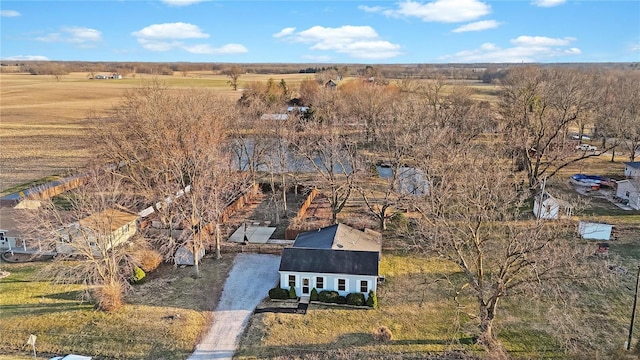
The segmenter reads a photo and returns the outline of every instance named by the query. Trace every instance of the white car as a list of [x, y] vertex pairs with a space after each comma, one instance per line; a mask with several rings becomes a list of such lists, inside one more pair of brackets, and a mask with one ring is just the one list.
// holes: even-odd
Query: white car
[[592, 145], [586, 144], [580, 144], [575, 147], [576, 150], [587, 151], [597, 151], [597, 147]]
[[[591, 137], [587, 135], [582, 135], [582, 140], [591, 140]], [[572, 134], [571, 139], [576, 140], [580, 140], [580, 136], [578, 135], [573, 135]]]

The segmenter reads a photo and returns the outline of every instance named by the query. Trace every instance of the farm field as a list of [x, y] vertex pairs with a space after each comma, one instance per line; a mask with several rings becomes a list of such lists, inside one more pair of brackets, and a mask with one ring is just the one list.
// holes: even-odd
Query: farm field
[[[103, 115], [118, 104], [128, 89], [132, 89], [153, 78], [157, 78], [171, 88], [200, 87], [209, 88], [220, 96], [237, 99], [241, 96], [241, 92], [232, 90], [227, 83], [228, 77], [210, 72], [189, 72], [186, 76], [178, 72], [173, 76], [164, 75], [156, 76], [137, 74], [135, 78], [127, 78], [119, 80], [90, 80], [87, 73], [72, 73], [65, 75], [58, 82], [53, 76], [43, 75], [31, 75], [23, 73], [0, 73], [0, 145], [3, 149], [0, 153], [0, 193], [7, 194], [6, 190], [18, 185], [52, 175], [63, 175], [83, 167], [91, 157], [91, 147], [88, 143], [87, 117], [92, 113]], [[248, 74], [241, 77], [239, 83], [240, 88], [251, 81], [266, 81], [270, 78], [284, 79], [293, 87], [311, 74], [262, 75]]]

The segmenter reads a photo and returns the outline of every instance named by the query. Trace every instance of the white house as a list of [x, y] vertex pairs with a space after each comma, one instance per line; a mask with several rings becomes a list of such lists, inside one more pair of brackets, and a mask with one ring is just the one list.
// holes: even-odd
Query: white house
[[105, 251], [107, 251], [126, 242], [136, 233], [137, 227], [137, 215], [113, 209], [109, 209], [86, 217], [66, 227], [59, 230], [57, 234], [56, 251], [60, 254], [77, 254], [79, 249], [89, 249], [96, 255], [100, 255]]
[[583, 239], [604, 240], [610, 240], [613, 225], [609, 224], [601, 223], [596, 223], [584, 221], [580, 221], [578, 225], [578, 231], [580, 235]]
[[625, 180], [617, 181], [617, 185], [616, 196], [626, 201], [627, 205], [636, 210], [640, 210], [640, 180], [636, 179], [629, 179]]
[[337, 224], [313, 231], [302, 233], [298, 235], [292, 247], [283, 249], [279, 271], [281, 287], [287, 289], [294, 287], [298, 295], [302, 297], [309, 296], [314, 287], [318, 292], [324, 290], [331, 290], [336, 291], [342, 296], [358, 292], [366, 295], [370, 290], [376, 291], [379, 272], [379, 265], [381, 250], [381, 234], [371, 231], [361, 231], [342, 224]]
[[636, 161], [638, 162], [626, 162], [625, 165], [624, 175], [627, 177], [640, 177], [640, 161]]
[[573, 205], [566, 201], [553, 197], [549, 193], [545, 192], [535, 197], [533, 212], [536, 217], [540, 219], [555, 219], [570, 218], [573, 214]]

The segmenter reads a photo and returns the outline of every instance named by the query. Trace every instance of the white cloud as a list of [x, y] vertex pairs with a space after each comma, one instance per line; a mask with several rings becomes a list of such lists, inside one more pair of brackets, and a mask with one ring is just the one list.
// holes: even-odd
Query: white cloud
[[631, 43], [629, 47], [630, 51], [635, 52], [640, 52], [640, 42], [635, 42], [637, 43]]
[[293, 32], [283, 35], [283, 39], [294, 42], [313, 44], [309, 49], [323, 51], [331, 51], [344, 54], [354, 58], [371, 59], [385, 59], [394, 57], [400, 55], [400, 46], [381, 39], [375, 30], [368, 26], [354, 26], [346, 25], [338, 28], [330, 28], [319, 26], [314, 26], [306, 30], [297, 33]]
[[576, 39], [571, 37], [559, 38], [551, 38], [539, 36], [519, 36], [518, 38], [510, 40], [512, 41], [510, 42], [516, 45], [527, 46], [564, 46], [568, 45]]
[[0, 16], [5, 17], [17, 17], [21, 15], [18, 11], [12, 10], [1, 10], [0, 12]]
[[563, 4], [567, 1], [565, 0], [533, 0], [531, 4], [535, 6], [542, 7], [553, 7], [558, 6]]
[[492, 43], [487, 43], [483, 44], [477, 49], [462, 51], [454, 54], [441, 57], [441, 59], [450, 62], [464, 63], [487, 62], [503, 63], [536, 62], [561, 56], [573, 55], [577, 55], [581, 54], [581, 50], [575, 47], [568, 47], [568, 45], [576, 39], [570, 37], [554, 39], [545, 37], [531, 36], [521, 36], [510, 41], [515, 46], [507, 48], [502, 48]]
[[210, 36], [205, 33], [196, 25], [181, 22], [173, 23], [156, 24], [148, 26], [131, 34], [139, 39], [144, 39], [151, 40], [155, 39], [159, 40], [164, 39], [179, 39], [202, 38], [207, 38]]
[[62, 42], [71, 43], [84, 46], [93, 46], [93, 44], [102, 40], [100, 31], [93, 29], [81, 27], [62, 27], [59, 32], [51, 33], [44, 36], [36, 38], [36, 40], [46, 42]]
[[187, 41], [193, 39], [209, 38], [210, 35], [202, 31], [202, 29], [196, 25], [186, 23], [178, 22], [176, 23], [153, 24], [131, 34], [137, 38], [138, 43], [147, 50], [161, 52], [175, 50], [183, 50], [193, 54], [206, 55], [231, 54], [240, 54], [248, 52], [247, 48], [240, 44], [227, 44], [220, 47], [215, 47], [209, 44], [188, 44]]
[[496, 28], [500, 25], [497, 21], [493, 20], [484, 20], [463, 25], [453, 30], [453, 32], [460, 33], [458, 32], [480, 31], [489, 29]]
[[183, 46], [182, 48], [186, 51], [195, 54], [206, 54], [210, 55], [227, 54], [238, 54], [247, 53], [248, 49], [244, 46], [240, 44], [227, 44], [221, 47], [217, 48], [211, 46], [207, 44], [200, 44], [192, 46]]
[[273, 35], [274, 38], [279, 38], [292, 34], [295, 30], [297, 28], [293, 27], [288, 27], [290, 28], [285, 28], [283, 29], [279, 32]]
[[163, 3], [170, 6], [180, 7], [181, 6], [187, 6], [195, 4], [206, 1], [204, 0], [162, 0]]
[[18, 56], [4, 57], [3, 56], [2, 60], [11, 61], [46, 61], [50, 60], [45, 56], [33, 55], [16, 55]]
[[[408, 0], [398, 3], [398, 9], [379, 10], [384, 14], [391, 17], [416, 17], [426, 22], [435, 22], [450, 23], [470, 21], [477, 19], [490, 13], [492, 8], [487, 4], [478, 0], [437, 0], [426, 3]], [[369, 8], [369, 10], [378, 9], [376, 8]]]

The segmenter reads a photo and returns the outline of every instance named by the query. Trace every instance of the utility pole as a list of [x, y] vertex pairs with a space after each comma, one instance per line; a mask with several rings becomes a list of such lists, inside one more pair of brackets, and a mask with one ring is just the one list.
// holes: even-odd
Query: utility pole
[[638, 271], [636, 281], [635, 293], [634, 297], [633, 308], [631, 318], [630, 326], [629, 330], [628, 339], [626, 343], [626, 350], [630, 350], [632, 338], [632, 334], [633, 330], [635, 316], [638, 297], [638, 292], [640, 281], [640, 266], [638, 266]]

